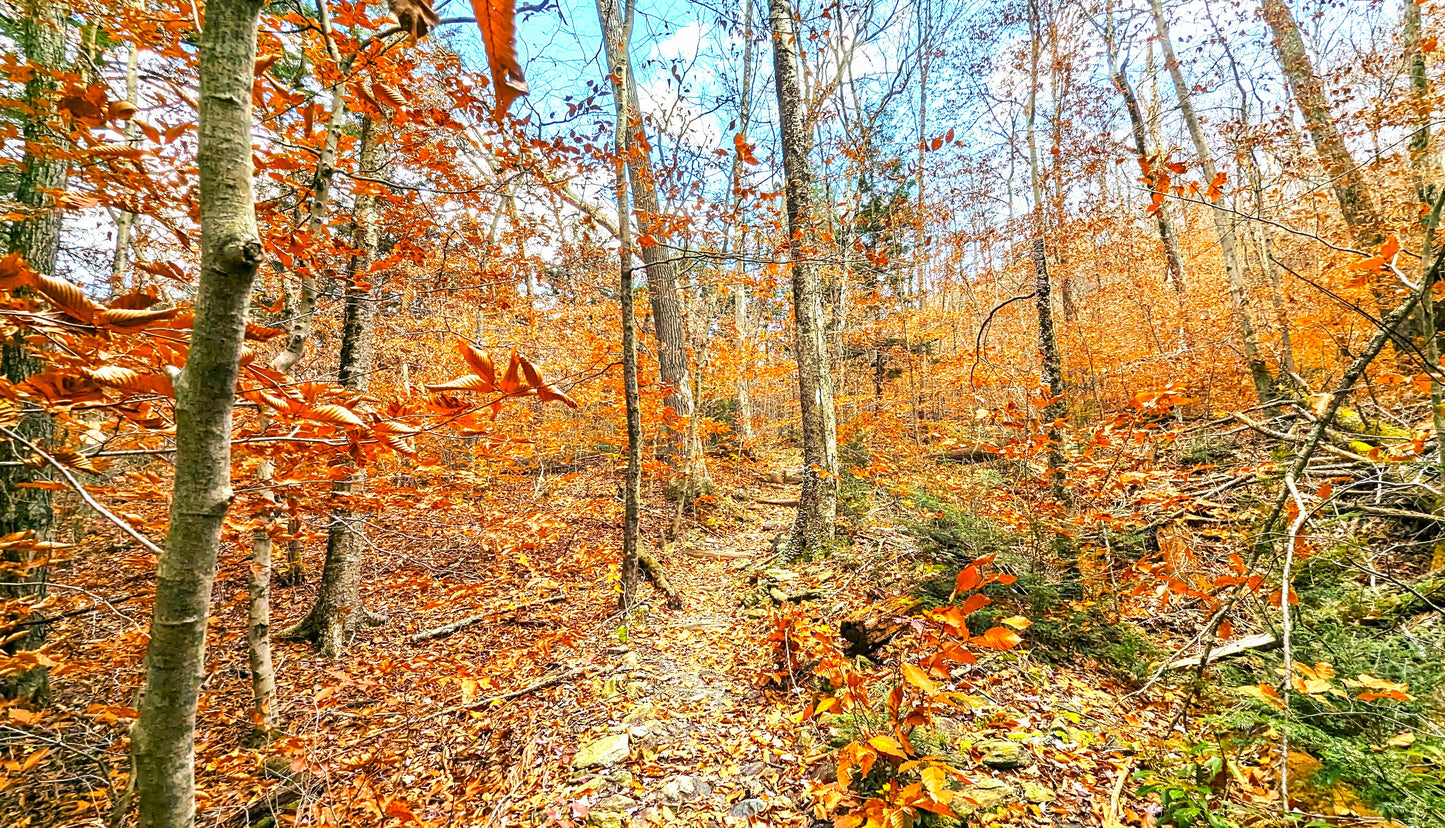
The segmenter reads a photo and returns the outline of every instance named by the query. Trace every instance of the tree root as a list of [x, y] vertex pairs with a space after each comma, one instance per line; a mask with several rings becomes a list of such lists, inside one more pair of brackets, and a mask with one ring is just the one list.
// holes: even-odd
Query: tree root
[[647, 579], [660, 592], [665, 596], [667, 607], [674, 609], [683, 609], [682, 596], [671, 586], [659, 561], [649, 553], [639, 551], [637, 559], [639, 569]]

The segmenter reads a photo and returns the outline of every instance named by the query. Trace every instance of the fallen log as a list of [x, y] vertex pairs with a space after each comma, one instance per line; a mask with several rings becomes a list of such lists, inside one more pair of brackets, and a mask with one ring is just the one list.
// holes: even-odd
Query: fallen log
[[751, 557], [754, 553], [743, 551], [734, 551], [699, 549], [688, 549], [682, 550], [682, 554], [691, 557], [709, 559], [718, 559], [731, 560], [742, 559]]
[[643, 574], [665, 598], [668, 607], [674, 609], [683, 609], [683, 604], [681, 596], [671, 585], [667, 578], [659, 561], [649, 553], [639, 552], [637, 559], [639, 568]]
[[931, 460], [947, 460], [962, 464], [974, 464], [988, 462], [999, 459], [1001, 455], [997, 449], [990, 447], [960, 447], [930, 455]]
[[797, 506], [799, 501], [798, 497], [787, 498], [783, 499], [767, 499], [759, 497], [752, 497], [753, 502], [765, 505], [780, 506]]
[[[1271, 633], [1262, 633], [1241, 638], [1235, 641], [1210, 649], [1207, 662], [1212, 663], [1218, 660], [1243, 653], [1250, 650], [1267, 648], [1278, 643], [1278, 639]], [[1194, 656], [1176, 660], [1166, 665], [1170, 669], [1179, 669], [1200, 666], [1200, 657]]]
[[456, 621], [417, 633], [408, 638], [408, 643], [416, 643], [449, 635], [489, 619], [508, 615], [517, 611], [538, 605], [556, 603], [566, 599], [565, 593], [536, 600], [508, 607], [496, 609], [483, 613], [465, 617]]

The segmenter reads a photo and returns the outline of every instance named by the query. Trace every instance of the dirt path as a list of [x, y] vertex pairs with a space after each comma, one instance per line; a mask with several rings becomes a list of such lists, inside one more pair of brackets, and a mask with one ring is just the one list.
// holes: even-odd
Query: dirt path
[[601, 685], [595, 699], [570, 715], [567, 724], [579, 745], [570, 777], [547, 793], [553, 808], [566, 808], [566, 816], [605, 828], [656, 823], [711, 825], [738, 823], [754, 816], [774, 824], [804, 824], [798, 803], [804, 790], [804, 758], [798, 754], [793, 728], [777, 705], [765, 703], [756, 678], [767, 661], [766, 622], [741, 606], [746, 593], [757, 590], [750, 572], [770, 555], [771, 530], [786, 518], [786, 507], [759, 506], [760, 521], [722, 538], [693, 528], [690, 536], [671, 550], [669, 576], [686, 597], [685, 610], [647, 609], [630, 628], [605, 631], [596, 643], [604, 669], [595, 680]]

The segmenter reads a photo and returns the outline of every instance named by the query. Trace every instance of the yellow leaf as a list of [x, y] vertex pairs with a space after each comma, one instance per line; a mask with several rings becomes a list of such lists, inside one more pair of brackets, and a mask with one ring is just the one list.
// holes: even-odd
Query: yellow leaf
[[899, 743], [893, 738], [886, 736], [878, 736], [868, 740], [868, 745], [875, 749], [880, 753], [902, 759], [906, 759], [906, 754]]
[[902, 665], [902, 672], [906, 681], [925, 693], [932, 694], [938, 691], [938, 685], [929, 678], [924, 670], [912, 664], [906, 663]]

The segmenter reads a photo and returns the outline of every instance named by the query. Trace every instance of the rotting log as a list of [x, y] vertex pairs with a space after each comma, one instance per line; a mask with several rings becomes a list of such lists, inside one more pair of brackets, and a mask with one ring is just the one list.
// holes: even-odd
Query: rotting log
[[[1262, 633], [1242, 638], [1224, 645], [1209, 649], [1207, 660], [1210, 663], [1252, 650], [1268, 648], [1278, 644], [1278, 639], [1272, 633]], [[1200, 656], [1193, 656], [1172, 661], [1168, 665], [1168, 669], [1180, 669], [1200, 666]]]

